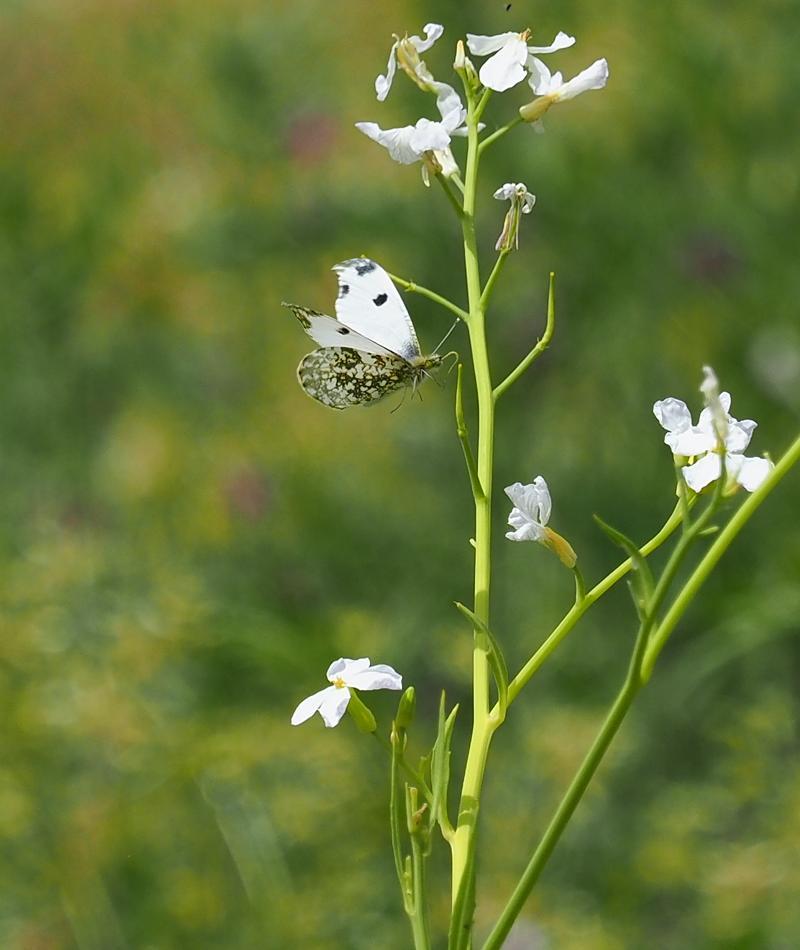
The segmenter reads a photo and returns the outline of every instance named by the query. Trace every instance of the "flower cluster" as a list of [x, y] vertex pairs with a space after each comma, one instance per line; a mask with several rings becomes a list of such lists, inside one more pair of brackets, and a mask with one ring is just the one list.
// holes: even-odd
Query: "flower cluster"
[[[374, 122], [358, 122], [355, 127], [386, 149], [393, 160], [402, 164], [423, 163], [423, 177], [427, 185], [430, 171], [448, 178], [458, 175], [459, 169], [450, 147], [452, 137], [466, 135], [466, 110], [457, 92], [449, 84], [436, 80], [421, 55], [429, 51], [445, 31], [441, 24], [427, 23], [423, 30], [424, 36], [414, 35], [394, 38], [385, 72], [375, 79], [375, 90], [378, 101], [382, 102], [387, 98], [398, 70], [402, 70], [420, 89], [435, 95], [439, 119], [424, 117], [409, 125], [387, 129]], [[535, 122], [555, 103], [573, 98], [585, 91], [604, 87], [609, 76], [606, 59], [598, 60], [569, 81], [564, 81], [560, 72], [552, 74], [540, 57], [573, 46], [575, 38], [560, 31], [550, 44], [543, 46], [529, 45], [530, 30], [519, 33], [508, 32], [493, 36], [467, 34], [467, 45], [474, 55], [488, 57], [476, 75], [459, 42], [454, 66], [461, 74], [472, 76], [487, 90], [506, 91], [527, 78], [536, 99], [519, 110], [524, 121]]]
[[727, 392], [719, 393], [716, 376], [709, 367], [704, 367], [704, 382], [700, 388], [706, 403], [697, 424], [693, 425], [690, 411], [684, 401], [671, 397], [657, 401], [653, 407], [654, 414], [666, 432], [664, 440], [676, 458], [694, 460], [681, 467], [683, 477], [691, 491], [699, 492], [719, 478], [723, 472], [736, 484], [751, 492], [758, 488], [773, 468], [773, 463], [767, 459], [758, 457], [746, 457], [743, 453], [749, 444], [757, 424], [754, 420], [737, 420], [730, 415], [731, 395]]

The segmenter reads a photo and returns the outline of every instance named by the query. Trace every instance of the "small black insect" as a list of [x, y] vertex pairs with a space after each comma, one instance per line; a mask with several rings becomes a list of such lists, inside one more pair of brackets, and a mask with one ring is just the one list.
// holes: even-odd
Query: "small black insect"
[[374, 298], [373, 302], [376, 306], [380, 306], [387, 302], [388, 296], [386, 293], [382, 293]]
[[512, 7], [512, 3], [507, 3], [505, 7], [506, 12], [508, 12], [510, 11]]
[[342, 335], [347, 335], [351, 332], [348, 328], [344, 327], [339, 327], [338, 329], [337, 327], [337, 332]]

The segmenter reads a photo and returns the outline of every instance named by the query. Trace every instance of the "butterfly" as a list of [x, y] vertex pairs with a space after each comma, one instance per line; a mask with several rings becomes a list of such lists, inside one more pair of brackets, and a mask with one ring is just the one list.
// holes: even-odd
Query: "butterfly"
[[337, 409], [373, 403], [402, 387], [410, 385], [415, 389], [443, 359], [439, 355], [423, 356], [412, 321], [395, 285], [385, 270], [369, 258], [356, 258], [334, 265], [339, 287], [336, 303], [336, 318], [290, 303], [281, 304], [290, 309], [308, 334], [320, 347], [303, 357], [297, 369], [298, 382], [307, 394], [324, 405]]

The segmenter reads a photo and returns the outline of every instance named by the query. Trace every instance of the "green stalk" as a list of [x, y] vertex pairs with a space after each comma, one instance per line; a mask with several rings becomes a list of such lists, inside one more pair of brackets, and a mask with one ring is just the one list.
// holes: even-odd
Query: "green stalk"
[[[491, 501], [493, 468], [494, 404], [486, 338], [475, 225], [475, 214], [478, 168], [478, 118], [488, 98], [486, 93], [476, 107], [473, 94], [468, 92], [468, 143], [462, 223], [469, 312], [468, 326], [477, 393], [478, 421], [477, 473], [481, 494], [475, 494], [475, 526], [474, 613], [484, 625], [489, 626], [489, 599], [491, 568]], [[465, 877], [475, 873], [469, 858], [476, 827], [479, 799], [493, 726], [489, 718], [489, 645], [485, 634], [477, 625], [474, 629], [473, 664], [473, 725], [461, 793], [457, 823], [451, 844], [452, 856], [452, 901], [455, 909], [461, 895], [469, 894], [472, 889]]]
[[719, 560], [761, 504], [793, 466], [800, 461], [800, 436], [798, 436], [760, 487], [745, 500], [718, 536], [684, 586], [653, 635], [645, 656], [642, 672], [645, 681], [651, 676], [656, 659], [676, 625]]
[[[582, 598], [578, 600], [535, 653], [525, 664], [509, 685], [507, 703], [511, 704], [527, 683], [555, 650], [588, 609], [632, 569], [632, 562], [629, 557], [598, 583]], [[648, 556], [669, 538], [682, 522], [681, 507], [679, 503], [661, 529], [647, 542], [640, 549], [642, 555]]]

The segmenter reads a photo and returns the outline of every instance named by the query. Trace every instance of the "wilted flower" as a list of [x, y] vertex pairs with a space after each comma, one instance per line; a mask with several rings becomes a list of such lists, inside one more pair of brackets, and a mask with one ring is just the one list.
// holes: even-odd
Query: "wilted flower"
[[520, 215], [530, 213], [536, 201], [536, 197], [528, 191], [525, 183], [506, 183], [494, 193], [493, 198], [500, 200], [508, 200], [512, 203], [505, 217], [503, 229], [495, 245], [496, 250], [510, 250], [519, 246], [518, 242]]
[[526, 121], [532, 122], [537, 120], [555, 103], [572, 99], [586, 91], [603, 88], [607, 82], [609, 73], [607, 61], [603, 58], [598, 60], [565, 83], [560, 72], [553, 74], [543, 62], [536, 60], [531, 69], [529, 84], [538, 98], [520, 109], [520, 115]]
[[375, 81], [375, 90], [379, 101], [385, 100], [392, 85], [398, 63], [409, 75], [417, 83], [417, 68], [420, 63], [419, 54], [428, 51], [443, 34], [444, 29], [441, 24], [429, 23], [424, 26], [425, 40], [415, 35], [410, 37], [406, 36], [401, 39], [395, 36], [395, 41], [391, 48], [387, 66], [387, 74], [378, 76]]
[[657, 401], [653, 407], [654, 414], [666, 432], [664, 442], [671, 448], [673, 455], [695, 459], [693, 464], [681, 467], [686, 484], [697, 493], [719, 478], [724, 467], [726, 474], [737, 484], [751, 492], [758, 488], [773, 467], [773, 463], [765, 458], [744, 456], [743, 452], [748, 446], [757, 424], [754, 420], [737, 420], [730, 416], [731, 395], [727, 392], [719, 393], [716, 377], [710, 368], [704, 367], [705, 376], [701, 388], [707, 405], [701, 412], [697, 425], [692, 424], [691, 413], [684, 402], [672, 397]]
[[546, 54], [566, 48], [575, 43], [575, 38], [561, 32], [557, 34], [552, 43], [546, 46], [528, 46], [527, 41], [531, 31], [527, 30], [522, 33], [508, 32], [492, 36], [467, 34], [467, 40], [470, 51], [476, 55], [489, 57], [480, 69], [479, 77], [484, 86], [495, 91], [504, 91], [516, 85], [525, 78], [526, 69], [533, 71], [544, 64], [534, 54]]
[[551, 496], [545, 479], [538, 475], [531, 484], [524, 485], [518, 482], [505, 488], [505, 492], [514, 505], [508, 517], [508, 523], [514, 530], [506, 533], [506, 538], [515, 541], [536, 541], [551, 549], [565, 565], [571, 568], [575, 565], [577, 557], [570, 544], [562, 537], [547, 526], [551, 512]]
[[330, 664], [326, 675], [331, 685], [303, 700], [296, 708], [291, 718], [291, 725], [298, 725], [309, 719], [315, 712], [319, 713], [327, 727], [335, 727], [343, 717], [351, 698], [351, 690], [402, 689], [402, 678], [392, 667], [385, 665], [370, 665], [369, 658], [352, 659], [341, 658]]

